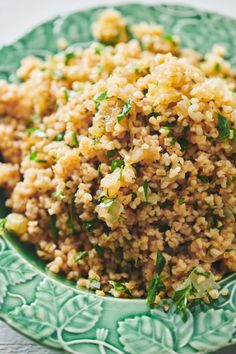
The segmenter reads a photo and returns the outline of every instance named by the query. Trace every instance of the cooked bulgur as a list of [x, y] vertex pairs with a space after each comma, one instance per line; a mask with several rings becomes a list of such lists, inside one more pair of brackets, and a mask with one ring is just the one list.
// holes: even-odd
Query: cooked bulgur
[[3, 161], [0, 165], [0, 184], [7, 192], [8, 198], [6, 203], [13, 211], [2, 224], [6, 229], [14, 231], [22, 241], [34, 244], [40, 257], [44, 259], [52, 272], [63, 272], [80, 286], [95, 290], [100, 295], [107, 293], [120, 297], [147, 297], [151, 305], [165, 295], [187, 289], [187, 296], [206, 296], [206, 290], [213, 299], [219, 295], [214, 282], [229, 272], [236, 272], [235, 216], [236, 212], [235, 178], [236, 114], [236, 76], [230, 65], [224, 58], [225, 50], [217, 45], [204, 57], [190, 49], [180, 49], [177, 38], [165, 33], [160, 25], [142, 23], [128, 27], [124, 18], [116, 10], [106, 10], [92, 27], [96, 41], [87, 49], [69, 48], [43, 61], [34, 57], [24, 59], [18, 73], [21, 84], [0, 83], [0, 150]]

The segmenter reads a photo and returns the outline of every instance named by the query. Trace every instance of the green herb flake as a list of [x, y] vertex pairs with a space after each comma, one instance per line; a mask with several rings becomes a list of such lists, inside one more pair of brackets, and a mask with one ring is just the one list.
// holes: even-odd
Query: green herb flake
[[57, 219], [56, 215], [54, 214], [50, 216], [50, 226], [51, 236], [54, 241], [56, 241], [57, 240], [59, 235], [59, 231], [56, 225]]
[[160, 116], [160, 113], [158, 112], [152, 112], [148, 114], [147, 117], [149, 118], [153, 117], [156, 118]]
[[57, 142], [62, 141], [64, 140], [64, 138], [66, 131], [64, 131], [60, 132], [58, 135], [57, 134], [53, 140], [55, 141], [59, 141]]
[[181, 205], [185, 203], [185, 198], [183, 197], [179, 197], [178, 200], [178, 204]]
[[234, 127], [232, 130], [232, 141], [236, 143], [236, 130]]
[[100, 258], [104, 258], [104, 255], [105, 251], [103, 247], [98, 245], [97, 245], [94, 247], [96, 252]]
[[71, 202], [69, 206], [69, 216], [67, 221], [67, 225], [68, 233], [71, 234], [74, 232], [74, 228], [75, 214], [76, 209], [75, 204], [75, 197], [73, 197]]
[[37, 163], [46, 163], [47, 161], [43, 159], [37, 159], [38, 152], [37, 151], [33, 151], [30, 155], [29, 158], [31, 161], [35, 161]]
[[68, 52], [67, 54], [66, 52], [64, 59], [65, 65], [68, 65], [70, 61], [76, 57], [75, 53], [73, 52]]
[[165, 258], [162, 254], [160, 250], [157, 251], [156, 264], [156, 270], [158, 275], [160, 275], [164, 268], [166, 263], [166, 259]]
[[75, 261], [78, 262], [82, 260], [83, 259], [88, 256], [88, 252], [86, 251], [82, 251], [78, 252], [75, 258]]
[[209, 183], [210, 182], [210, 178], [208, 176], [200, 175], [199, 174], [198, 178], [201, 182], [205, 183]]
[[178, 140], [179, 146], [180, 144], [181, 149], [183, 152], [187, 151], [188, 147], [188, 141], [184, 138], [182, 138]]
[[176, 43], [172, 35], [168, 33], [167, 33], [163, 35], [163, 39], [172, 43], [172, 44], [176, 44]]
[[30, 136], [30, 134], [34, 134], [36, 136], [40, 137], [45, 138], [47, 137], [46, 133], [39, 129], [40, 128], [35, 127], [31, 127], [26, 130], [26, 131]]
[[221, 65], [218, 61], [217, 63], [215, 63], [214, 69], [216, 72], [220, 72], [221, 70]]
[[173, 203], [171, 200], [166, 199], [163, 203], [160, 204], [160, 208], [162, 209], [166, 209], [172, 207]]
[[64, 192], [55, 192], [51, 195], [55, 198], [64, 199], [65, 197], [65, 196]]
[[114, 254], [116, 259], [120, 262], [123, 260], [123, 249], [120, 247], [115, 250], [115, 254]]
[[144, 198], [147, 203], [148, 201], [148, 191], [149, 185], [147, 180], [146, 179], [143, 183], [142, 187], [143, 185], [143, 188]]
[[148, 89], [143, 89], [142, 92], [144, 95], [145, 97], [147, 95], [148, 91]]
[[74, 147], [79, 147], [79, 144], [78, 139], [76, 133], [77, 132], [72, 132], [71, 139], [71, 146]]
[[111, 166], [111, 170], [112, 172], [116, 170], [117, 168], [121, 168], [124, 167], [124, 160], [120, 159], [121, 160], [112, 160]]
[[211, 276], [211, 272], [206, 272], [208, 271], [203, 272], [199, 272], [196, 268], [194, 271], [194, 272], [196, 275], [203, 276], [206, 278], [209, 278]]
[[110, 158], [114, 157], [114, 156], [117, 152], [119, 150], [116, 149], [111, 150], [107, 151], [107, 157]]
[[93, 145], [95, 145], [99, 143], [100, 143], [100, 138], [96, 137], [97, 138], [93, 138]]
[[105, 47], [106, 46], [101, 43], [98, 43], [97, 47], [96, 47], [94, 52], [96, 55], [100, 55], [102, 51]]
[[102, 92], [101, 94], [97, 95], [95, 95], [94, 100], [96, 107], [97, 111], [99, 108], [101, 100], [102, 101], [107, 99], [108, 98], [107, 93], [107, 91]]
[[117, 291], [120, 292], [124, 293], [129, 296], [131, 296], [131, 294], [128, 288], [122, 283], [118, 281], [112, 281], [113, 288]]
[[152, 223], [152, 226], [156, 228], [161, 232], [166, 232], [166, 231], [170, 230], [170, 226], [166, 223], [163, 223], [163, 221], [156, 221]]
[[166, 288], [161, 277], [159, 276], [153, 276], [151, 279], [149, 287], [147, 291], [147, 302], [150, 307], [154, 307], [152, 306], [154, 305], [156, 296], [162, 291], [165, 291], [166, 289]]
[[175, 291], [173, 298], [173, 301], [178, 308], [179, 310], [184, 312], [186, 310], [188, 301], [191, 295], [195, 294], [195, 290], [192, 284], [189, 285], [183, 289]]
[[132, 108], [132, 99], [130, 98], [126, 101], [125, 101], [124, 105], [121, 111], [117, 116], [117, 119], [119, 123], [123, 120], [123, 118], [129, 114]]
[[89, 279], [90, 281], [90, 287], [94, 289], [99, 290], [101, 287], [101, 282], [95, 279]]
[[38, 119], [39, 121], [41, 117], [37, 114], [34, 114], [31, 118], [27, 120], [26, 125], [29, 129], [30, 126], [31, 128], [32, 126]]
[[104, 200], [105, 196], [105, 193], [103, 192], [96, 198], [94, 198], [94, 202], [96, 203], [100, 203]]
[[89, 232], [91, 232], [98, 227], [98, 220], [96, 219], [92, 219], [94, 220], [85, 221], [84, 223], [85, 229]]
[[0, 231], [6, 230], [5, 229], [5, 227], [7, 222], [7, 218], [1, 218], [0, 221]]
[[175, 120], [176, 121], [167, 122], [166, 121], [165, 126], [169, 127], [173, 127], [177, 125], [177, 121]]
[[137, 197], [137, 193], [133, 192], [131, 192], [132, 200], [136, 199]]
[[219, 139], [222, 140], [228, 139], [230, 136], [230, 125], [228, 121], [224, 116], [219, 113], [218, 112], [217, 118], [218, 116], [218, 125]]

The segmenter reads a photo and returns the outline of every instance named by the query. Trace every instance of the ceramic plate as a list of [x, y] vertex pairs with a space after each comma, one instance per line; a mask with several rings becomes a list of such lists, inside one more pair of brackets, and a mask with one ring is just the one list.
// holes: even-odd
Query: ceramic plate
[[[183, 317], [172, 304], [168, 313], [163, 312], [162, 306], [149, 310], [144, 300], [130, 300], [96, 296], [92, 293], [77, 289], [61, 276], [53, 276], [45, 271], [45, 264], [37, 258], [32, 248], [21, 244], [11, 234], [6, 234], [0, 240], [0, 317], [17, 330], [40, 343], [72, 353], [91, 354], [158, 354], [174, 354], [209, 353], [217, 349], [236, 343], [236, 275], [232, 275], [220, 283], [230, 290], [230, 297], [221, 298], [210, 305], [196, 303], [186, 311]], [[226, 46], [228, 59], [236, 69], [236, 20], [184, 6], [168, 5], [149, 6], [133, 4], [117, 7], [130, 23], [144, 21], [161, 23], [165, 26], [166, 32], [178, 35], [184, 47], [191, 47], [203, 53], [209, 50], [215, 42]], [[63, 18], [56, 18], [39, 26], [10, 46], [3, 47], [0, 51], [0, 78], [15, 80], [14, 73], [23, 57], [33, 54], [42, 58], [57, 51], [56, 44], [58, 38], [63, 37], [71, 44], [80, 43], [83, 47], [93, 40], [90, 29], [91, 24], [103, 9], [99, 7], [88, 11], [75, 13]], [[1, 200], [0, 205], [2, 216], [7, 215]]]

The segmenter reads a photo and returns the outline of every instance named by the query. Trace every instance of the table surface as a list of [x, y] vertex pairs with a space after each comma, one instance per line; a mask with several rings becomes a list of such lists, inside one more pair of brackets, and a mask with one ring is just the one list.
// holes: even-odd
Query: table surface
[[[140, 0], [113, 1], [115, 0], [88, 0], [84, 1], [78, 0], [42, 0], [38, 1], [26, 0], [0, 0], [0, 46], [4, 44], [10, 43], [35, 26], [46, 20], [61, 14], [65, 14], [82, 9], [103, 4], [113, 5], [117, 3], [138, 2]], [[4, 323], [0, 321], [0, 354], [56, 354], [61, 352], [56, 351], [43, 347], [19, 334], [10, 328]], [[196, 6], [203, 9], [219, 12], [231, 16], [236, 16], [236, 0], [230, 0], [164, 0], [160, 1], [156, 0], [149, 1], [145, 0], [142, 2], [155, 4], [159, 2], [164, 3], [181, 3]], [[236, 347], [222, 350], [214, 354], [235, 354]]]

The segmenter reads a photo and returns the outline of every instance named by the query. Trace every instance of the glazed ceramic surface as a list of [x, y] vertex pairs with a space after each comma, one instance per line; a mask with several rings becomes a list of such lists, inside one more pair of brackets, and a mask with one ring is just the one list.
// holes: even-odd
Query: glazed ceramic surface
[[[22, 244], [11, 233], [5, 233], [0, 240], [0, 318], [25, 335], [46, 345], [63, 350], [69, 353], [92, 354], [176, 354], [209, 353], [217, 349], [236, 343], [236, 275], [232, 275], [220, 283], [231, 291], [228, 297], [222, 297], [208, 305], [196, 303], [188, 309], [184, 315], [178, 312], [170, 300], [166, 301], [170, 306], [170, 311], [165, 313], [160, 306], [154, 309], [149, 309], [144, 300], [115, 299], [111, 297], [99, 297], [90, 292], [78, 289], [62, 276], [54, 276], [46, 271], [45, 264], [38, 259], [33, 248]], [[216, 43], [226, 46], [228, 59], [236, 69], [236, 20], [184, 6], [168, 5], [149, 6], [133, 4], [117, 7], [130, 23], [143, 21], [161, 23], [165, 28], [166, 33], [179, 35], [183, 47], [191, 47], [205, 54]], [[91, 24], [103, 9], [102, 7], [82, 12], [76, 13], [64, 18], [57, 18], [39, 26], [12, 45], [0, 48], [0, 78], [16, 81], [15, 72], [22, 58], [30, 54], [43, 58], [57, 52], [57, 38], [65, 37], [70, 45], [88, 46], [92, 39]], [[7, 215], [2, 196], [0, 203], [0, 217]]]

